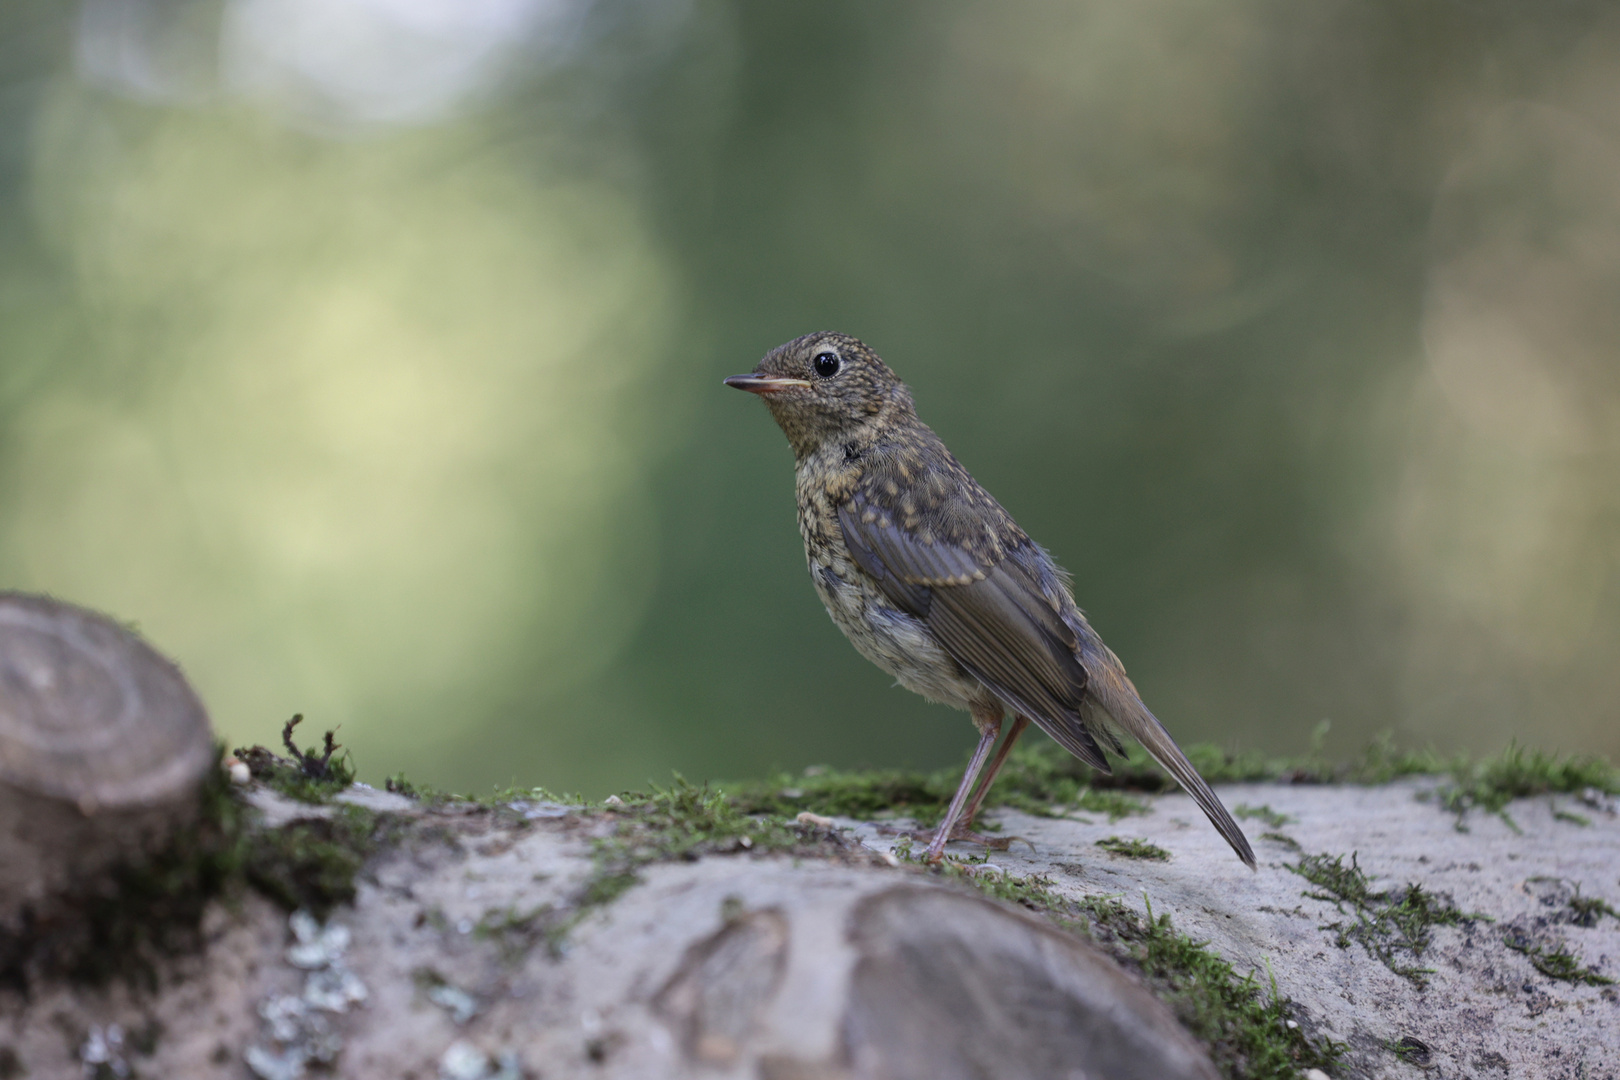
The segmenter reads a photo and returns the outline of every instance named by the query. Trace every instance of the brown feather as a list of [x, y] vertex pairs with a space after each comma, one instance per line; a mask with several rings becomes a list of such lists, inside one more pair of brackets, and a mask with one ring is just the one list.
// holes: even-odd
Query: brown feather
[[816, 586], [835, 622], [867, 656], [918, 692], [971, 711], [983, 730], [1001, 706], [1027, 718], [1080, 759], [1105, 772], [1109, 766], [1099, 741], [1120, 752], [1110, 721], [1134, 737], [1186, 788], [1243, 860], [1253, 868], [1254, 856], [1236, 823], [1140, 698], [1121, 666], [1076, 608], [1066, 577], [916, 415], [909, 390], [867, 345], [847, 335], [818, 332], [785, 344], [764, 357], [753, 375], [731, 381], [741, 389], [760, 391], [795, 453], [799, 522]]

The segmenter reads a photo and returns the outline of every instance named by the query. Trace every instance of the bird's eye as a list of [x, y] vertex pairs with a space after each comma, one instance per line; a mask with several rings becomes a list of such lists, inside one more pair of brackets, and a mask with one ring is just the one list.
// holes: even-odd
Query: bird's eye
[[816, 373], [823, 378], [830, 378], [838, 373], [841, 363], [837, 354], [829, 351], [817, 354], [812, 362]]

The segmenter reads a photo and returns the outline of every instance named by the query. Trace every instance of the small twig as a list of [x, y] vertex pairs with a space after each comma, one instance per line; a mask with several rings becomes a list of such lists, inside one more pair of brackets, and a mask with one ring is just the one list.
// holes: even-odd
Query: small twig
[[293, 737], [293, 731], [303, 720], [302, 714], [295, 714], [283, 728], [282, 739], [294, 762], [305, 777], [320, 780], [331, 778], [330, 761], [335, 751], [342, 747], [334, 741], [334, 731], [328, 730], [324, 736], [323, 753], [318, 758], [312, 753], [306, 753], [297, 746]]

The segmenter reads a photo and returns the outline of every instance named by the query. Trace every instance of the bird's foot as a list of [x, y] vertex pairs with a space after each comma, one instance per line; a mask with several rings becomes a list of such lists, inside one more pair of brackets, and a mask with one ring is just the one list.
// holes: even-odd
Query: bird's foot
[[937, 862], [942, 858], [945, 844], [952, 841], [963, 841], [979, 844], [992, 851], [1008, 851], [1014, 841], [1025, 843], [1033, 853], [1035, 849], [1032, 842], [1022, 836], [996, 836], [976, 832], [964, 825], [959, 824], [950, 830], [949, 836], [941, 839], [938, 829], [932, 830], [920, 837], [928, 840], [927, 862]]

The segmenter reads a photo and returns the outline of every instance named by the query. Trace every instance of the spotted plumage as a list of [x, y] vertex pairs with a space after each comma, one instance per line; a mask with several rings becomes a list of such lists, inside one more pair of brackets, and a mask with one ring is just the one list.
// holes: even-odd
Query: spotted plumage
[[[1030, 721], [1082, 760], [1107, 772], [1105, 748], [1121, 752], [1109, 721], [1138, 739], [1196, 800], [1241, 858], [1252, 867], [1253, 855], [1241, 831], [1156, 718], [1146, 709], [1119, 661], [1089, 626], [1073, 599], [1067, 577], [917, 416], [909, 390], [868, 346], [848, 335], [817, 332], [769, 352], [751, 375], [730, 377], [727, 384], [760, 394], [794, 450], [798, 520], [814, 587], [834, 621], [863, 655], [925, 698], [969, 711], [981, 733], [979, 747], [928, 853], [937, 859], [947, 840], [963, 834], [1013, 741]], [[1008, 711], [1016, 718], [971, 805], [967, 797]]]

